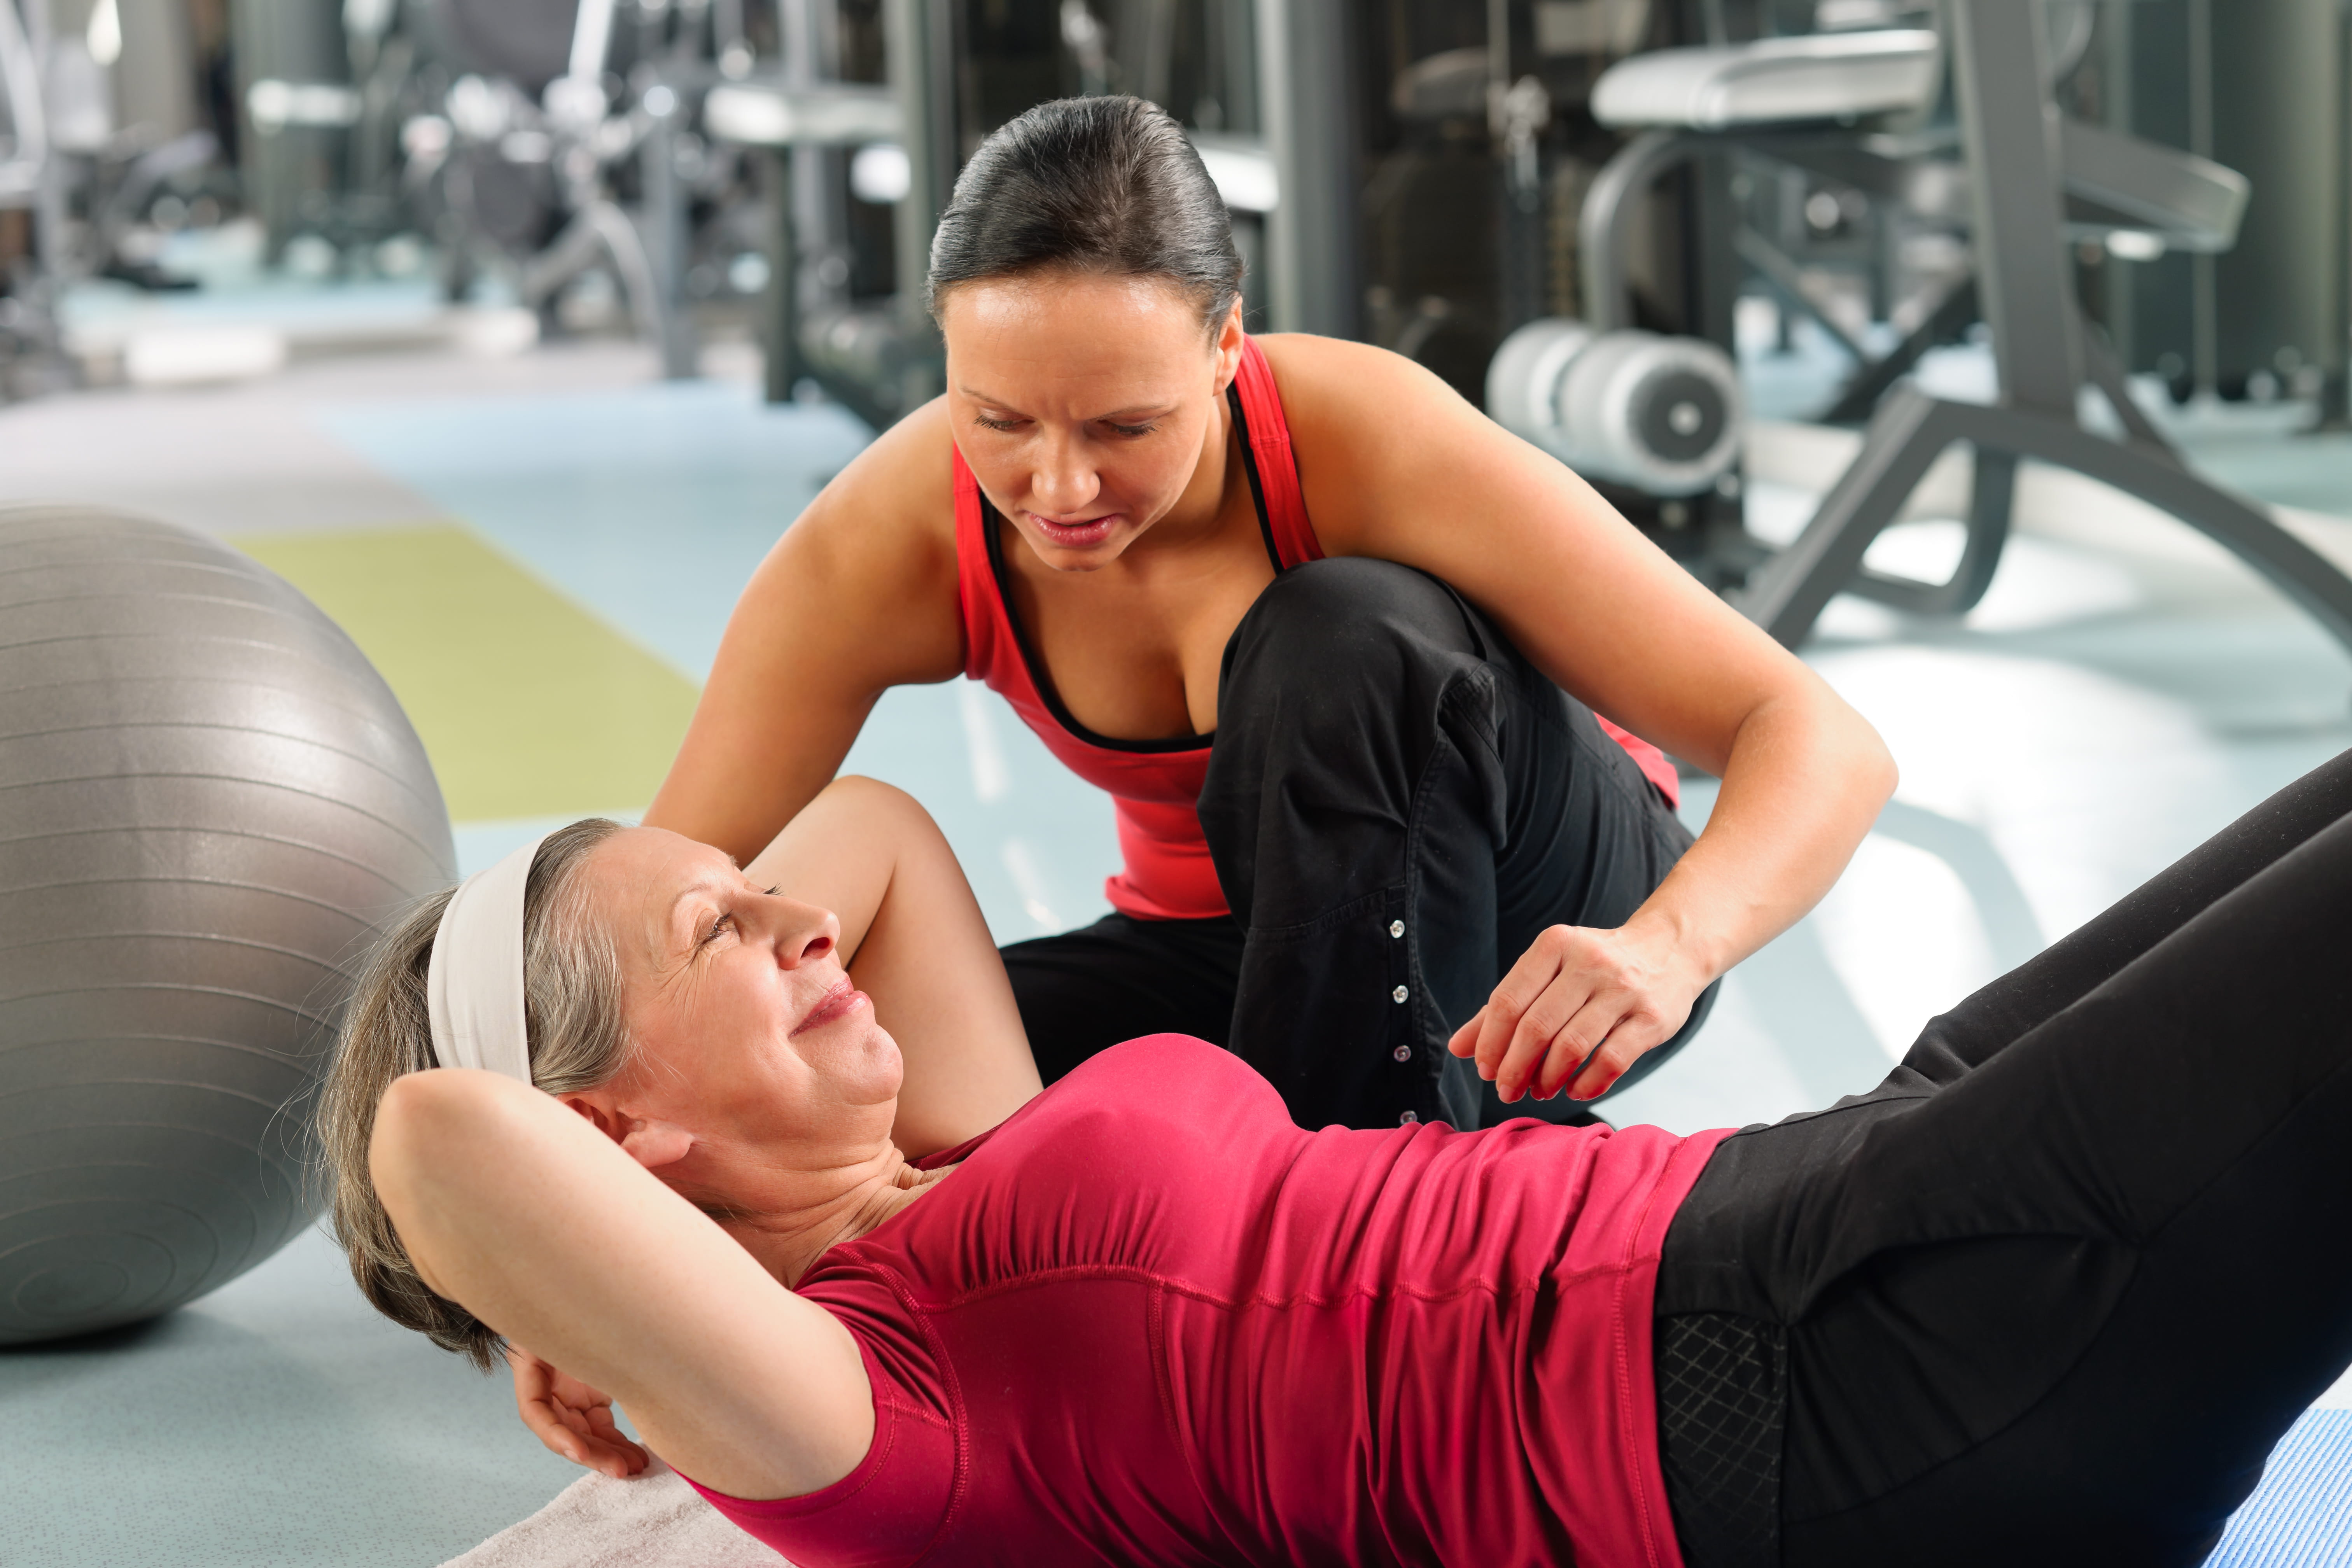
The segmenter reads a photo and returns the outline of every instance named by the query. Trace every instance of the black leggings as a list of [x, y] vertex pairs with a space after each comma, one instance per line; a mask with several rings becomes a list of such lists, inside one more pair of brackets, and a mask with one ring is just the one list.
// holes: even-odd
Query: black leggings
[[[1374, 1126], [1442, 1118], [1466, 1129], [1500, 1117], [1493, 1089], [1443, 1047], [1537, 935], [1551, 923], [1616, 927], [1649, 897], [1692, 840], [1660, 794], [1582, 705], [1553, 685], [1448, 585], [1412, 568], [1366, 559], [1329, 559], [1286, 571], [1262, 593], [1228, 642], [1221, 675], [1218, 731], [1198, 806], [1232, 919], [1150, 922], [1116, 915], [1089, 929], [1010, 945], [1003, 953], [1039, 1067], [1049, 1083], [1096, 1051], [1146, 1032], [1188, 1032], [1234, 1049], [1276, 1085], [1300, 1124]], [[1654, 1069], [1696, 1030], [1715, 995], [1709, 988], [1677, 1037], [1637, 1062], [1620, 1087]], [[1581, 1120], [1582, 1109], [1563, 1099], [1513, 1106], [1508, 1114]]]
[[2071, 936], [1934, 1021], [1883, 1086], [1818, 1113], [1742, 1132], [1721, 1145], [1670, 1228], [1656, 1289], [1659, 1415], [1669, 1495], [1689, 1568], [1834, 1564], [2196, 1564], [2207, 1555], [2281, 1435], [2352, 1357], [2352, 752], [2284, 790]]

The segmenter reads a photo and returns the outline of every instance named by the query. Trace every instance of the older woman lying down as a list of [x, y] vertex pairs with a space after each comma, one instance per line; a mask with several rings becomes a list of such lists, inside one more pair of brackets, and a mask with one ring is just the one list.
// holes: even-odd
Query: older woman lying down
[[[989, 935], [943, 842], [910, 801], [862, 780], [837, 784], [748, 870], [672, 834], [583, 822], [418, 909], [379, 951], [353, 1004], [326, 1107], [339, 1227], [363, 1289], [388, 1315], [479, 1360], [510, 1344], [529, 1413], [552, 1447], [618, 1474], [642, 1464], [599, 1390], [725, 1514], [798, 1563], [2198, 1563], [2283, 1431], [2352, 1353], [2352, 762], [2342, 758], [2289, 788], [2054, 947], [1936, 1020], [1878, 1089], [1777, 1125], [1682, 1139], [1653, 1128], [1299, 1129], [1247, 1062], [1178, 1036], [1131, 1041], [1041, 1093]], [[1507, 986], [1452, 1042], [1513, 1096], [1570, 1079], [1578, 1050], [1559, 1020], [1520, 1016]]]

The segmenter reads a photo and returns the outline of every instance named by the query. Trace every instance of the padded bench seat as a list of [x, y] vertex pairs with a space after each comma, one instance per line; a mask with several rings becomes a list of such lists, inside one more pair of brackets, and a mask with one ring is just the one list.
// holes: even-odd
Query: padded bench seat
[[1769, 38], [1737, 45], [1671, 48], [1634, 56], [1609, 68], [1595, 85], [1591, 110], [1602, 124], [1618, 128], [1668, 127], [1714, 132], [1743, 126], [1845, 121], [1924, 109], [1931, 104], [1940, 86], [1942, 59], [1937, 34], [1928, 29], [1876, 29], [1860, 32]]

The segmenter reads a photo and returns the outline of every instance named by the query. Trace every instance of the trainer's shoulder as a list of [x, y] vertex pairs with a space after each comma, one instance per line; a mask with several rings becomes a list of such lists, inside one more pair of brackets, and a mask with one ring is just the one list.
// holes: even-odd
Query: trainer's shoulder
[[1378, 420], [1365, 426], [1366, 416], [1378, 415], [1391, 419], [1425, 403], [1433, 406], [1460, 401], [1444, 380], [1404, 355], [1370, 344], [1305, 333], [1258, 334], [1254, 340], [1264, 353], [1282, 398], [1286, 419], [1294, 428], [1338, 421], [1370, 437], [1380, 437]]
[[1394, 514], [1400, 482], [1454, 460], [1490, 426], [1445, 381], [1402, 355], [1376, 346], [1303, 334], [1280, 334], [1261, 340], [1277, 387], [1306, 506], [1326, 554], [1391, 553], [1381, 539], [1380, 525]]
[[789, 620], [830, 651], [823, 672], [863, 688], [949, 679], [963, 664], [951, 443], [943, 407], [934, 402], [888, 427], [828, 481], [790, 525], [745, 595], [745, 605]]
[[824, 484], [794, 527], [823, 531], [862, 552], [899, 552], [916, 545], [953, 552], [955, 540], [953, 445], [943, 397], [915, 410], [883, 431]]

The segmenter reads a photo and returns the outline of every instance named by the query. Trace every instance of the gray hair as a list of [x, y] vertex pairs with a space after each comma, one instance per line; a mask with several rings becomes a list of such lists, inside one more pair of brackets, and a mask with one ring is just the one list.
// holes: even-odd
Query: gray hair
[[[377, 1109], [394, 1079], [437, 1066], [431, 1042], [427, 979], [431, 948], [452, 888], [426, 897], [406, 913], [368, 956], [351, 999], [321, 1093], [319, 1118], [322, 1174], [331, 1184], [331, 1223], [362, 1292], [384, 1315], [488, 1370], [501, 1344], [498, 1335], [464, 1308], [434, 1293], [419, 1277], [373, 1187], [367, 1160]], [[609, 1082], [628, 1067], [634, 1049], [624, 1021], [620, 967], [606, 934], [587, 910], [581, 870], [593, 850], [621, 827], [608, 819], [577, 821], [548, 837], [533, 858], [524, 898], [526, 1025], [533, 1084], [551, 1096], [585, 1090]]]

